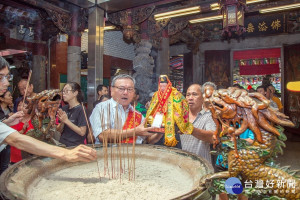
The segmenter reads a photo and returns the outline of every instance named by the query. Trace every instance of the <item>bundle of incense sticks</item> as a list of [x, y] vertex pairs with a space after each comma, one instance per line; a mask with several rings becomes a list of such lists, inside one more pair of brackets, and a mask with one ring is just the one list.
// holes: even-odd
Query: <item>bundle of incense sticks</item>
[[27, 94], [28, 88], [29, 86], [32, 73], [32, 69], [31, 71], [30, 69], [28, 79], [26, 86], [25, 93], [24, 94], [22, 107], [24, 108], [24, 105]]
[[[88, 133], [91, 138], [92, 144], [92, 146], [95, 150], [95, 147], [93, 137], [92, 131], [90, 127], [89, 122], [87, 118], [86, 111], [85, 113], [85, 108], [82, 102], [81, 104], [82, 108], [84, 112], [84, 114], [88, 128], [89, 133]], [[100, 169], [99, 168], [98, 158], [96, 158], [97, 168], [98, 169], [99, 181], [101, 181]]]
[[[112, 179], [118, 178], [122, 181], [122, 174], [124, 174], [126, 170], [126, 162], [128, 169], [128, 176], [129, 180], [135, 180], [135, 143], [132, 144], [132, 152], [129, 152], [129, 143], [122, 143], [123, 140], [127, 138], [127, 130], [122, 130], [122, 121], [117, 110], [114, 114], [114, 127], [111, 126], [112, 122], [111, 121], [112, 115], [111, 111], [110, 106], [108, 106], [106, 112], [103, 110], [100, 111], [100, 118], [101, 126], [102, 130], [108, 130], [102, 132], [103, 144], [104, 176], [108, 175], [107, 176]], [[104, 113], [107, 113], [107, 117], [105, 120]], [[135, 120], [135, 109], [134, 111], [134, 122]], [[109, 157], [110, 159], [110, 169], [109, 166]], [[135, 130], [133, 136], [135, 139]], [[110, 150], [110, 156], [107, 154]], [[105, 126], [109, 124], [109, 127]], [[125, 161], [127, 157], [127, 162]], [[110, 145], [107, 144], [110, 143]]]

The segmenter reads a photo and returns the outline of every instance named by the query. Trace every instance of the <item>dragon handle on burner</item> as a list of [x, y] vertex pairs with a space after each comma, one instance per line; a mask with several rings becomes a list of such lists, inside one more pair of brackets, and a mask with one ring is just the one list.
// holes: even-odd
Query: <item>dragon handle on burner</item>
[[[228, 171], [213, 174], [205, 176], [202, 181], [207, 189], [210, 184], [210, 191], [215, 194], [225, 192], [224, 187], [225, 180], [230, 177], [239, 177], [244, 183], [247, 182], [255, 183], [259, 180], [263, 183], [263, 187], [255, 188], [251, 191], [245, 189], [243, 194], [249, 197], [257, 199], [270, 198], [300, 199], [300, 183], [299, 176], [297, 176], [298, 170], [292, 171], [287, 167], [280, 167], [273, 162], [276, 157], [278, 152], [282, 152], [282, 146], [285, 146], [284, 141], [287, 139], [283, 132], [282, 126], [294, 127], [293, 123], [289, 121], [287, 116], [269, 107], [270, 101], [259, 93], [249, 93], [245, 90], [233, 88], [228, 89], [212, 90], [206, 90], [204, 93], [204, 98], [212, 113], [213, 118], [216, 124], [217, 128], [214, 135], [214, 146], [222, 153], [224, 160], [228, 162]], [[244, 140], [239, 139], [239, 135], [248, 129], [252, 130], [255, 136], [254, 141], [251, 145]], [[266, 187], [266, 183], [272, 183], [272, 188]]]
[[31, 110], [31, 118], [34, 129], [27, 132], [27, 135], [31, 136], [39, 140], [54, 144], [58, 144], [54, 137], [57, 133], [55, 121], [56, 117], [56, 113], [60, 105], [62, 96], [60, 90], [57, 89], [53, 90], [45, 90], [37, 94], [32, 97], [27, 97], [28, 105], [29, 110]]

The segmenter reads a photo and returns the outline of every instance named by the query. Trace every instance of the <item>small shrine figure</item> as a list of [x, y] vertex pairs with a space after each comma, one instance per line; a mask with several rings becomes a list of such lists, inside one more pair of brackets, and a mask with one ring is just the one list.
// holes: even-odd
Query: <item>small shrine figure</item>
[[160, 75], [159, 82], [158, 91], [154, 93], [148, 110], [146, 116], [148, 126], [151, 126], [157, 128], [152, 131], [159, 133], [164, 133], [164, 145], [173, 147], [177, 145], [178, 141], [175, 136], [176, 131], [175, 124], [183, 134], [191, 134], [193, 131], [193, 125], [189, 121], [189, 109], [188, 104], [185, 98], [177, 89], [173, 87], [167, 75]]

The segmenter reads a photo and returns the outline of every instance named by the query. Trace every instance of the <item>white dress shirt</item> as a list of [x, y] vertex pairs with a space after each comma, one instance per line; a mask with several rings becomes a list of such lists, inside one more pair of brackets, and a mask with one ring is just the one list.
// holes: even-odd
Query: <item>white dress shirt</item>
[[[89, 119], [92, 127], [93, 135], [95, 136], [96, 140], [95, 144], [99, 144], [100, 142], [98, 138], [99, 135], [104, 131], [108, 129], [118, 129], [121, 131], [126, 120], [129, 112], [130, 110], [133, 111], [134, 109], [132, 105], [129, 105], [127, 109], [125, 111], [123, 107], [123, 106], [119, 104], [112, 98], [104, 102], [98, 103], [94, 109]], [[138, 136], [139, 137], [135, 140], [137, 144], [141, 144], [143, 140], [144, 139]], [[142, 122], [144, 119], [144, 117], [142, 117]]]

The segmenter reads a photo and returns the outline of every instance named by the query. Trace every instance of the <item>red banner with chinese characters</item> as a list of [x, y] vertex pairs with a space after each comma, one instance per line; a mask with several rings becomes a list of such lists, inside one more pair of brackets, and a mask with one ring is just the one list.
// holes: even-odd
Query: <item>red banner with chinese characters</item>
[[248, 65], [240, 66], [240, 75], [266, 75], [271, 74], [280, 73], [280, 71], [279, 64], [265, 64], [263, 65]]
[[281, 56], [281, 49], [279, 48], [273, 48], [271, 49], [259, 49], [251, 50], [235, 51], [233, 55], [233, 59], [236, 60], [242, 60], [262, 58], [280, 58]]

